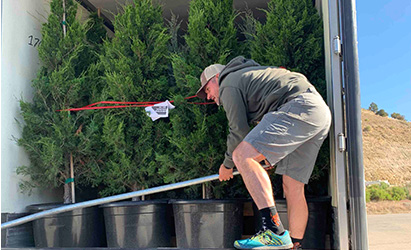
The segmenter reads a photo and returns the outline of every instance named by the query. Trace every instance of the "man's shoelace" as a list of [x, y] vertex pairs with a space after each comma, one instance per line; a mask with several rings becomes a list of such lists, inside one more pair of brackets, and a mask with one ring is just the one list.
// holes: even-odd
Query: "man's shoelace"
[[253, 239], [257, 237], [261, 234], [265, 232], [268, 228], [267, 227], [263, 225], [261, 229], [255, 234], [250, 238]]

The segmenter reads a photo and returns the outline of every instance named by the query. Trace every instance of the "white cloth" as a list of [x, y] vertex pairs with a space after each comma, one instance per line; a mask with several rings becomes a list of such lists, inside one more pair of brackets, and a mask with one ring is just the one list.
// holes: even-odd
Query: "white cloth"
[[164, 102], [160, 103], [153, 105], [155, 106], [146, 107], [145, 110], [147, 114], [147, 115], [151, 117], [152, 121], [154, 121], [160, 118], [163, 118], [168, 117], [169, 109], [174, 109], [175, 107], [167, 100]]

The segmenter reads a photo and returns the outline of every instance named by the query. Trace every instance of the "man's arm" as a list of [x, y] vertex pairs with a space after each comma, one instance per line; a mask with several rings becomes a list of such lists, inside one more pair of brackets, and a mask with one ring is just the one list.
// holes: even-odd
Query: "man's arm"
[[244, 138], [248, 133], [250, 128], [248, 123], [247, 114], [247, 103], [245, 99], [243, 94], [240, 89], [233, 87], [224, 87], [220, 93], [220, 99], [224, 108], [229, 124], [229, 134], [227, 138], [227, 150], [225, 154], [225, 159], [223, 163], [225, 167], [232, 169], [234, 167], [234, 163], [232, 159], [232, 154], [234, 150], [238, 145]]

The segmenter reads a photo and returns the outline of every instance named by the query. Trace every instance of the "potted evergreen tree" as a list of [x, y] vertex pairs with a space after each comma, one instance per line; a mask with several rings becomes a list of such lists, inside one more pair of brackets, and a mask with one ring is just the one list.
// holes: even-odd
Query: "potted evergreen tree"
[[[104, 74], [105, 87], [101, 96], [101, 100], [134, 102], [149, 101], [165, 101], [167, 97], [169, 81], [168, 75], [169, 61], [167, 46], [170, 38], [164, 25], [161, 6], [154, 6], [150, 0], [135, 0], [132, 4], [125, 6], [122, 12], [116, 16], [114, 22], [115, 34], [112, 40], [104, 42], [104, 53], [101, 58]], [[161, 151], [166, 145], [165, 134], [169, 125], [167, 121], [163, 119], [152, 121], [141, 106], [131, 108], [113, 109], [102, 111], [96, 114], [102, 122], [101, 141], [104, 148], [103, 165], [100, 169], [94, 169], [95, 178], [97, 182], [102, 181], [104, 188], [99, 193], [103, 196], [145, 189], [162, 183], [162, 177], [158, 173], [159, 166], [155, 160], [155, 153]], [[168, 208], [168, 201], [140, 201], [138, 196], [131, 201], [120, 202], [103, 205], [105, 218], [108, 247], [166, 247], [171, 246], [170, 216], [167, 216]]]
[[[21, 190], [30, 192], [32, 188], [56, 188], [64, 186], [63, 204], [46, 204], [32, 205], [28, 207], [29, 211], [36, 212], [75, 202], [74, 190], [74, 175], [76, 183], [81, 183], [85, 181], [88, 165], [93, 162], [93, 152], [88, 143], [95, 130], [86, 113], [74, 113], [67, 111], [57, 112], [74, 106], [83, 105], [89, 102], [90, 90], [93, 84], [88, 75], [89, 65], [94, 63], [98, 57], [93, 57], [98, 45], [87, 40], [87, 30], [101, 30], [105, 35], [102, 21], [97, 18], [83, 25], [76, 20], [77, 4], [70, 0], [53, 0], [50, 4], [50, 14], [47, 21], [42, 28], [42, 43], [39, 49], [39, 56], [42, 64], [36, 77], [33, 81], [34, 96], [32, 102], [20, 100], [21, 113], [25, 123], [21, 138], [17, 140], [19, 145], [25, 148], [30, 158], [30, 166], [20, 166], [17, 170], [17, 174], [30, 177], [29, 181], [24, 179], [20, 184]], [[37, 220], [33, 223], [34, 227], [35, 245], [39, 247], [73, 247], [102, 246], [105, 242], [104, 234], [100, 215], [96, 208], [78, 210]], [[62, 225], [55, 229], [55, 223]]]
[[[278, 0], [272, 0], [268, 3], [268, 7], [265, 11], [267, 20], [264, 24], [257, 22], [249, 22], [255, 24], [254, 33], [249, 35], [250, 54], [253, 59], [262, 65], [282, 66], [292, 71], [303, 73], [315, 87], [326, 101], [325, 63], [323, 46], [324, 42], [322, 21], [317, 11], [310, 0], [292, 0], [288, 1]], [[329, 140], [327, 139], [323, 144], [317, 159], [313, 173], [306, 188], [306, 192], [309, 211], [309, 220], [303, 245], [308, 248], [321, 249], [325, 248], [325, 238], [327, 222], [321, 215], [329, 214], [330, 202], [329, 197], [323, 197], [327, 195], [328, 183], [328, 176], [330, 164], [329, 159]], [[285, 225], [288, 225], [286, 201], [283, 199], [282, 180], [279, 176], [271, 175], [275, 196], [279, 197], [276, 202], [280, 216]], [[259, 211], [255, 210], [257, 215]]]
[[[217, 173], [224, 156], [226, 149], [225, 143], [228, 129], [224, 111], [215, 105], [194, 105], [192, 100], [185, 100], [184, 97], [195, 95], [199, 85], [199, 77], [203, 69], [214, 62], [224, 64], [238, 53], [238, 45], [234, 23], [236, 15], [233, 9], [233, 0], [220, 1], [212, 0], [192, 0], [190, 4], [187, 33], [184, 37], [185, 43], [172, 55], [172, 65], [176, 86], [171, 90], [176, 107], [170, 117], [171, 128], [167, 136], [170, 144], [166, 152], [157, 155], [157, 159], [161, 164], [161, 172], [164, 176], [165, 182], [170, 183], [201, 177]], [[212, 198], [227, 198], [229, 186], [225, 183], [214, 182], [205, 184], [205, 196], [201, 196], [201, 190], [199, 186], [186, 188], [184, 197], [191, 200], [180, 200], [173, 202], [176, 230], [177, 246], [184, 248], [230, 248], [235, 239], [240, 239], [242, 232], [242, 203], [238, 201], [216, 200]], [[197, 200], [205, 197], [208, 200]], [[233, 180], [231, 185], [239, 180]]]

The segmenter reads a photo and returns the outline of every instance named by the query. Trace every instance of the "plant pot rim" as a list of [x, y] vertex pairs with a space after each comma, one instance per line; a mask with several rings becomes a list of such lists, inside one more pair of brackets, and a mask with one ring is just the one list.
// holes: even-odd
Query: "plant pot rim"
[[212, 204], [225, 203], [223, 204], [230, 203], [243, 203], [248, 201], [250, 199], [246, 199], [243, 198], [239, 199], [205, 199], [187, 200], [178, 199], [176, 200], [170, 200], [170, 203], [175, 204]]
[[170, 202], [167, 200], [147, 200], [143, 201], [127, 201], [115, 202], [106, 204], [99, 206], [101, 208], [114, 207], [118, 207], [137, 206], [145, 205], [160, 204], [167, 204]]
[[38, 212], [42, 211], [56, 208], [61, 207], [68, 205], [72, 205], [74, 203], [63, 204], [65, 203], [60, 203], [54, 202], [56, 203], [43, 203], [33, 204], [26, 206], [26, 209], [31, 212]]
[[[330, 202], [332, 198], [331, 196], [305, 196], [307, 204], [308, 203], [317, 203]], [[282, 203], [286, 202], [286, 198], [282, 198], [283, 197], [279, 198], [275, 198], [274, 200], [275, 204], [276, 202], [280, 202]], [[249, 199], [249, 201], [254, 202], [252, 199]]]
[[[62, 203], [42, 203], [38, 204], [33, 204], [26, 207], [26, 211], [27, 210], [29, 214], [37, 213], [57, 208], [75, 204], [75, 203], [66, 204]], [[59, 213], [57, 214], [47, 215], [43, 218], [58, 217], [63, 216], [84, 215], [94, 213], [98, 210], [98, 206], [91, 206], [93, 207], [88, 207], [78, 208], [68, 211]]]

